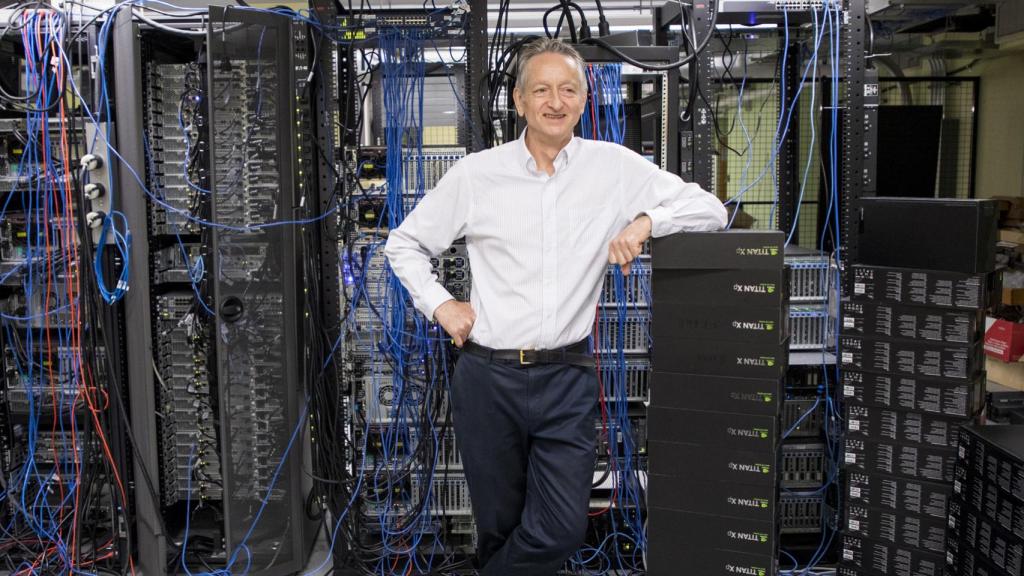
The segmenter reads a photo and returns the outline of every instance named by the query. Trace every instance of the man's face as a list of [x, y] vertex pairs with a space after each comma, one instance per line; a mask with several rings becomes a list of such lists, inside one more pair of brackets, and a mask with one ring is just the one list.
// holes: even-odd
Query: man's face
[[574, 62], [570, 57], [554, 53], [542, 53], [532, 58], [527, 64], [525, 86], [516, 86], [513, 95], [518, 114], [525, 117], [530, 134], [552, 140], [563, 140], [571, 138], [572, 132], [580, 118], [586, 104], [586, 95]]

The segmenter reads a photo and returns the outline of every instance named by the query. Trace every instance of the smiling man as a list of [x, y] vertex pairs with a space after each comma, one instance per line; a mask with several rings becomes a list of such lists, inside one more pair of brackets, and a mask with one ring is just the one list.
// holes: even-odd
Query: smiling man
[[[439, 323], [462, 349], [450, 387], [453, 416], [478, 528], [478, 558], [485, 576], [551, 576], [577, 550], [584, 538], [595, 457], [598, 384], [588, 343], [607, 263], [620, 264], [625, 274], [649, 237], [683, 232], [724, 228], [727, 212], [715, 197], [618, 145], [572, 137], [587, 101], [584, 63], [575, 50], [557, 40], [541, 39], [521, 49], [514, 98], [518, 114], [526, 119], [527, 128], [518, 140], [467, 157], [455, 165], [389, 237], [385, 254], [419, 310]], [[465, 237], [472, 271], [471, 303], [455, 301], [432, 274], [429, 258], [445, 250], [458, 237]]]

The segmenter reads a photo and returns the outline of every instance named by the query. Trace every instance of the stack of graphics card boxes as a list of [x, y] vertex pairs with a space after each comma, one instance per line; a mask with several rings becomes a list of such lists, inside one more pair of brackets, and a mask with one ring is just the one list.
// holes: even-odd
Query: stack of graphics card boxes
[[736, 231], [712, 233], [686, 233], [656, 240], [652, 246], [653, 282], [653, 368], [648, 423], [649, 482], [648, 499], [648, 574], [666, 576], [684, 572], [709, 576], [732, 574], [773, 575], [777, 548], [777, 474], [780, 406], [788, 355], [786, 285], [783, 257], [784, 234], [773, 232]]
[[[964, 223], [978, 210], [966, 203], [938, 206], [926, 201], [877, 199], [868, 204], [860, 238], [864, 257], [848, 271], [851, 290], [841, 307], [840, 372], [838, 389], [844, 405], [843, 503], [840, 575], [939, 576], [945, 566], [946, 528], [960, 426], [979, 419], [985, 391], [982, 343], [985, 311], [995, 279], [984, 258], [943, 259], [923, 247], [916, 253], [904, 253], [890, 228], [875, 226], [876, 220], [895, 221], [900, 213], [908, 223], [914, 214], [964, 215]], [[882, 245], [896, 241], [887, 252]], [[914, 226], [930, 228], [924, 221]]]
[[946, 570], [947, 575], [1019, 576], [1024, 573], [1024, 426], [965, 426], [960, 433], [953, 494], [948, 520]]

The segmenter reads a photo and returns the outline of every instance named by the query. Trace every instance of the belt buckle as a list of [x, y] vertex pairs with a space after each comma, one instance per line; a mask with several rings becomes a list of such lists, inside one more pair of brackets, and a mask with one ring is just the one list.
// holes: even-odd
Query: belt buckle
[[534, 364], [534, 362], [526, 361], [524, 356], [526, 352], [531, 350], [519, 349], [519, 364], [522, 366]]

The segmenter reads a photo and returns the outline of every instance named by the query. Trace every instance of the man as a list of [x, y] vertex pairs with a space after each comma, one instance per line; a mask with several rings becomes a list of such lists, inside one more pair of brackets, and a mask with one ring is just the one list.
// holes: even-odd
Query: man
[[[478, 527], [478, 557], [484, 576], [551, 576], [583, 542], [595, 459], [597, 380], [587, 346], [607, 262], [620, 265], [625, 274], [647, 239], [686, 230], [717, 230], [725, 226], [726, 210], [714, 196], [666, 172], [622, 146], [572, 137], [586, 104], [585, 66], [577, 51], [557, 40], [541, 39], [521, 49], [517, 80], [513, 94], [518, 114], [526, 119], [527, 129], [518, 140], [471, 155], [456, 164], [388, 239], [385, 255], [419, 310], [438, 322], [462, 349], [451, 385], [453, 418]], [[456, 302], [431, 273], [430, 258], [465, 236], [472, 272], [471, 303]]]

